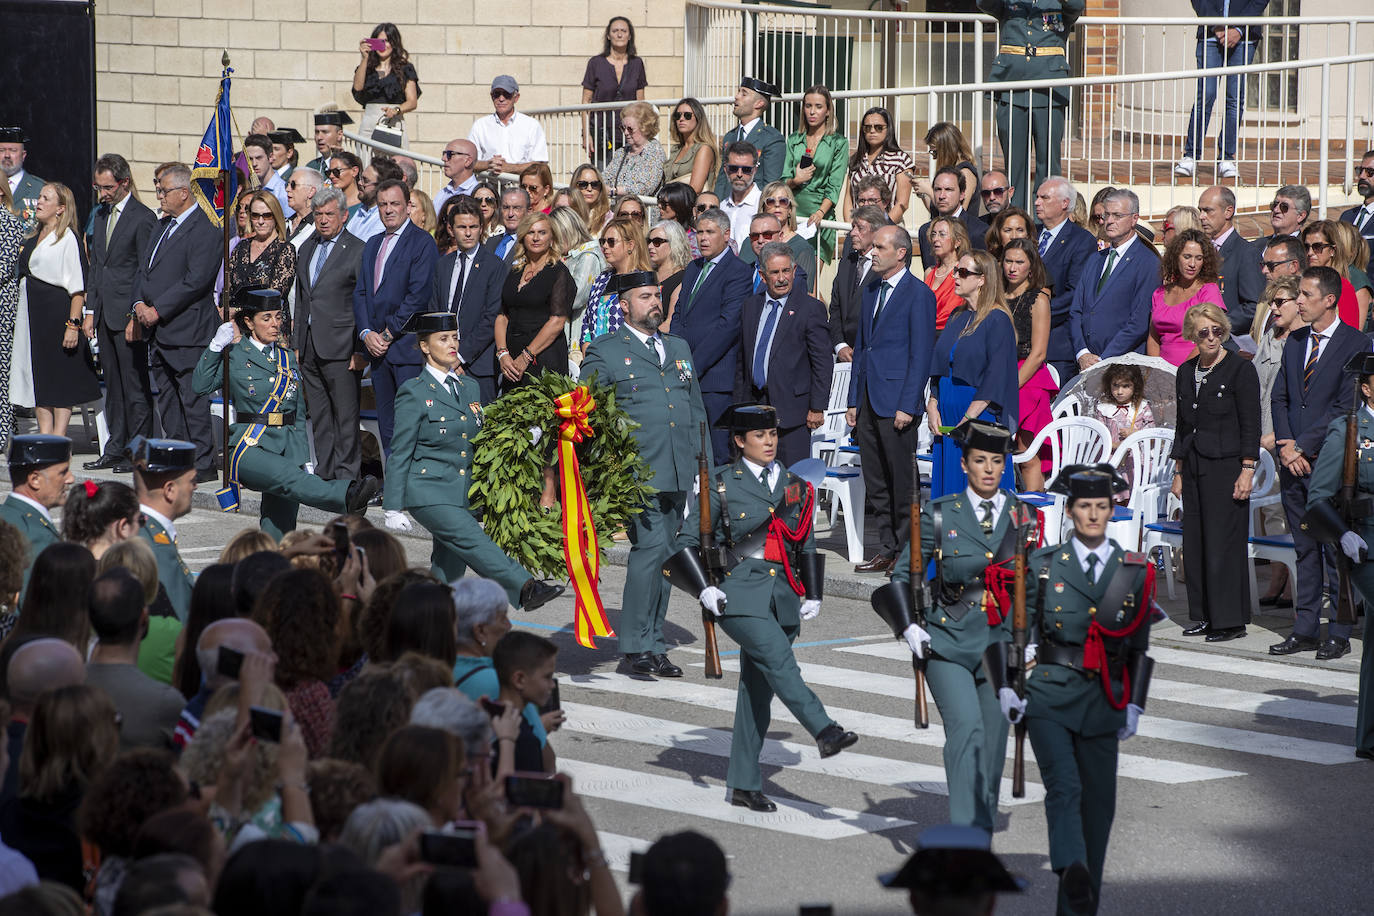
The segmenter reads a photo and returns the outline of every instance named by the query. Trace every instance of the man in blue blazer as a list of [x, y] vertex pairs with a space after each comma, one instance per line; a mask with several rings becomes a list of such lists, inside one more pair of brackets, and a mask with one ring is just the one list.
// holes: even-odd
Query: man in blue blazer
[[409, 190], [403, 182], [389, 179], [378, 187], [377, 206], [384, 230], [367, 241], [352, 302], [359, 343], [370, 362], [373, 391], [376, 398], [379, 432], [383, 451], [389, 453], [393, 426], [394, 395], [401, 384], [419, 375], [423, 361], [414, 336], [401, 331], [412, 314], [427, 309], [432, 301], [437, 248], [433, 238], [408, 220]]
[[192, 198], [189, 167], [179, 164], [165, 170], [156, 187], [164, 217], [152, 233], [131, 290], [132, 313], [146, 336], [151, 336], [151, 381], [157, 392], [157, 407], [165, 437], [194, 443], [197, 483], [214, 479], [214, 438], [207, 396], [198, 395], [191, 384], [195, 366], [221, 321], [214, 300], [214, 287], [222, 262], [222, 235]]
[[712, 432], [713, 453], [717, 462], [728, 463], [730, 452], [728, 432], [714, 427], [732, 402], [741, 336], [741, 311], [744, 300], [752, 294], [753, 271], [730, 250], [730, 220], [720, 209], [712, 208], [696, 217], [697, 240], [701, 255], [687, 266], [670, 330], [673, 335], [684, 338], [690, 346]]
[[1148, 244], [1137, 239], [1135, 230], [1139, 212], [1138, 197], [1130, 190], [1120, 189], [1104, 197], [1104, 225], [1110, 246], [1089, 259], [1081, 274], [1070, 309], [1069, 326], [1076, 360], [1081, 371], [1101, 360], [1129, 352], [1143, 352], [1149, 326], [1153, 291], [1160, 285], [1158, 256]]
[[1283, 350], [1280, 371], [1272, 389], [1271, 402], [1275, 438], [1281, 463], [1280, 480], [1282, 499], [1296, 553], [1295, 618], [1292, 632], [1284, 641], [1270, 647], [1270, 654], [1285, 655], [1315, 649], [1318, 660], [1336, 659], [1349, 652], [1350, 625], [1329, 621], [1326, 641], [1319, 639], [1323, 585], [1329, 582], [1334, 597], [1336, 584], [1335, 551], [1338, 547], [1324, 546], [1302, 530], [1301, 522], [1306, 513], [1309, 481], [1330, 422], [1351, 406], [1354, 380], [1342, 370], [1353, 354], [1370, 349], [1369, 337], [1338, 320], [1337, 308], [1342, 277], [1330, 267], [1308, 267], [1302, 274], [1297, 302], [1300, 317], [1310, 324], [1290, 334]]
[[462, 370], [478, 383], [482, 405], [490, 403], [495, 399], [497, 366], [494, 354], [494, 321], [501, 310], [503, 285], [510, 271], [509, 263], [480, 245], [482, 218], [480, 207], [470, 196], [459, 196], [450, 209], [450, 230], [457, 243], [457, 249], [438, 258], [429, 312], [452, 312], [459, 318], [459, 356]]
[[834, 363], [825, 306], [796, 283], [794, 253], [786, 243], [770, 242], [758, 252], [768, 289], [745, 300], [742, 308], [743, 342], [739, 352], [735, 400], [771, 405], [776, 411], [778, 423], [778, 458], [785, 467], [810, 456], [811, 431], [821, 426], [828, 403]]
[[912, 246], [910, 235], [901, 226], [887, 226], [874, 233], [872, 272], [874, 279], [865, 290], [852, 366], [846, 419], [858, 441], [865, 488], [865, 516], [867, 528], [877, 531], [878, 554], [855, 567], [858, 572], [886, 572], [894, 566], [901, 534], [905, 531], [913, 481], [912, 458], [917, 442], [916, 424], [922, 416], [935, 339], [935, 295], [905, 268]]
[[1365, 153], [1357, 169], [1357, 191], [1363, 200], [1361, 205], [1347, 209], [1340, 214], [1340, 220], [1355, 225], [1369, 246], [1371, 255], [1374, 256], [1374, 149]]
[[[736, 141], [750, 143], [758, 152], [757, 167], [754, 174], [754, 183], [761, 190], [774, 181], [781, 180], [786, 151], [785, 139], [778, 130], [764, 123], [762, 119], [773, 96], [778, 95], [778, 88], [772, 84], [750, 77], [743, 77], [735, 97], [733, 112], [739, 124], [726, 133], [721, 141], [720, 162], [725, 162], [725, 151]], [[714, 190], [719, 200], [725, 200], [730, 194], [731, 190], [726, 169], [721, 167]]]
[[1036, 237], [1036, 244], [1053, 285], [1051, 300], [1051, 324], [1047, 355], [1047, 360], [1058, 373], [1061, 386], [1079, 373], [1072, 335], [1069, 328], [1070, 310], [1084, 267], [1097, 251], [1097, 239], [1092, 234], [1069, 219], [1076, 197], [1076, 189], [1064, 178], [1055, 176], [1045, 180], [1036, 191], [1034, 208], [1040, 227]]

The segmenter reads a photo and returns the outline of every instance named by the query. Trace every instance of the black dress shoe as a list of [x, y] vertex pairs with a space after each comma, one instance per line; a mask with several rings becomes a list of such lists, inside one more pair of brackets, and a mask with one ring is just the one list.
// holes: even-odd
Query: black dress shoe
[[132, 473], [133, 469], [132, 463], [126, 458], [120, 458], [115, 464], [111, 466], [111, 470], [116, 473]]
[[777, 806], [759, 791], [753, 791], [736, 789], [732, 791], [731, 804], [735, 806], [746, 807], [753, 811], [768, 813], [777, 811]]
[[643, 652], [626, 654], [625, 659], [632, 672], [639, 675], [650, 676], [658, 674], [658, 667], [651, 652]]
[[350, 514], [364, 514], [371, 500], [379, 494], [381, 489], [381, 483], [376, 477], [369, 475], [350, 482], [346, 491], [345, 504], [345, 513]]
[[1361, 748], [1356, 748], [1355, 753], [1356, 757], [1361, 759], [1374, 760], [1374, 750], [1369, 750]]
[[1351, 652], [1348, 639], [1326, 639], [1317, 650], [1315, 656], [1317, 660], [1335, 660]]
[[547, 583], [537, 579], [531, 578], [522, 587], [520, 595], [521, 607], [526, 612], [534, 610], [561, 595], [566, 587], [562, 584], [555, 584]]
[[103, 455], [97, 459], [83, 464], [84, 469], [89, 470], [112, 469], [121, 461], [121, 457], [114, 455]]
[[218, 481], [219, 477], [218, 472], [212, 468], [205, 470], [197, 470], [195, 478], [195, 482], [197, 485], [201, 483]]
[[843, 730], [837, 723], [833, 723], [824, 729], [816, 737], [819, 753], [822, 758], [833, 756], [837, 754], [842, 750], [857, 743], [858, 737], [855, 733]]
[[1215, 629], [1207, 633], [1205, 641], [1210, 643], [1215, 642], [1227, 641], [1245, 637], [1247, 632], [1244, 626], [1239, 626], [1227, 628]]
[[653, 656], [653, 660], [656, 666], [656, 674], [662, 677], [678, 678], [683, 676], [683, 670], [671, 662], [665, 654], [657, 654]]
[[1275, 595], [1273, 596], [1263, 596], [1259, 598], [1259, 605], [1264, 607], [1285, 608], [1290, 608], [1293, 606], [1291, 598], [1286, 598], [1281, 595]]
[[1314, 650], [1319, 648], [1319, 641], [1313, 637], [1306, 637], [1290, 634], [1283, 642], [1269, 646], [1270, 655], [1290, 655], [1298, 652]]
[[1093, 887], [1091, 874], [1084, 862], [1076, 861], [1065, 868], [1060, 877], [1059, 894], [1061, 900], [1072, 912], [1086, 916], [1095, 912], [1095, 893]]
[[1204, 634], [1208, 632], [1209, 625], [1206, 620], [1192, 625], [1182, 630], [1182, 635], [1187, 636], [1195, 636]]
[[860, 573], [883, 573], [891, 569], [895, 562], [895, 557], [878, 554], [871, 559], [855, 566], [854, 571]]

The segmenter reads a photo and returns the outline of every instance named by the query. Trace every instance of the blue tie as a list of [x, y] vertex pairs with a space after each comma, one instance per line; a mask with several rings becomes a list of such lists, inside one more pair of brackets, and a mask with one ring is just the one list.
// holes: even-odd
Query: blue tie
[[1038, 253], [1043, 258], [1049, 246], [1052, 237], [1049, 229], [1043, 229], [1038, 242]]
[[311, 287], [317, 284], [318, 278], [328, 257], [330, 249], [334, 241], [330, 240], [328, 241], [322, 241], [318, 246], [314, 265], [311, 278]]
[[766, 387], [767, 377], [767, 357], [770, 343], [777, 321], [780, 305], [777, 301], [769, 299], [766, 306], [768, 313], [757, 341], [752, 370], [756, 388], [762, 389]]

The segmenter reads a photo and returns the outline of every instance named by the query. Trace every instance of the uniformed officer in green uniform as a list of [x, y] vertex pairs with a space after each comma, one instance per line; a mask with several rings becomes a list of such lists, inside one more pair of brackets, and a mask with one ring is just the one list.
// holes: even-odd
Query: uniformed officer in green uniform
[[[1012, 564], [1023, 533], [1017, 524], [1020, 504], [1012, 492], [998, 487], [1012, 443], [1011, 430], [999, 424], [972, 420], [955, 431], [962, 447], [962, 466], [969, 482], [965, 489], [926, 503], [922, 510], [921, 557], [934, 562], [934, 607], [927, 613], [925, 628], [912, 618], [907, 545], [902, 546], [892, 583], [875, 591], [870, 599], [883, 618], [913, 620], [902, 634], [917, 657], [926, 657], [926, 679], [945, 727], [944, 761], [948, 786], [951, 823], [994, 830], [1008, 731], [1007, 709], [1021, 702], [1005, 684], [1012, 611], [1008, 587]], [[890, 602], [898, 604], [896, 612], [879, 607]]]
[[157, 562], [159, 579], [178, 618], [184, 623], [189, 612], [194, 578], [177, 550], [175, 520], [189, 513], [195, 486], [195, 446], [189, 442], [167, 439], [148, 439], [137, 435], [128, 443], [127, 450], [132, 465], [136, 493], [145, 522], [139, 533], [151, 546]]
[[49, 510], [64, 503], [68, 487], [75, 481], [70, 471], [71, 440], [62, 436], [36, 434], [13, 436], [9, 450], [8, 463], [12, 491], [0, 505], [0, 518], [17, 528], [26, 538], [29, 546], [28, 559], [24, 574], [25, 589], [34, 560], [45, 547], [61, 539], [57, 525], [53, 523]]
[[406, 510], [433, 535], [432, 572], [444, 583], [463, 578], [468, 568], [504, 586], [511, 604], [531, 611], [562, 593], [564, 586], [542, 583], [497, 547], [468, 510], [469, 475], [473, 454], [472, 443], [481, 425], [480, 390], [472, 378], [454, 372], [458, 365], [458, 319], [454, 313], [415, 313], [401, 331], [415, 334], [426, 363], [419, 375], [400, 386], [395, 399], [395, 431], [387, 464], [384, 502], [389, 529], [408, 530], [402, 510]]
[[[633, 674], [682, 677], [682, 669], [668, 660], [663, 632], [670, 590], [661, 573], [664, 562], [676, 549], [676, 539], [698, 467], [696, 458], [702, 447], [700, 428], [708, 420], [689, 346], [683, 339], [657, 330], [664, 319], [658, 276], [647, 270], [618, 275], [614, 280], [625, 321], [618, 333], [601, 336], [588, 347], [581, 366], [581, 378], [597, 376], [602, 384], [614, 383], [616, 404], [640, 425], [634, 432], [643, 459], [653, 473], [650, 483], [658, 491], [629, 524], [630, 553], [617, 633], [621, 650]], [[712, 465], [709, 437], [706, 442], [708, 467]]]
[[1037, 665], [1028, 672], [1024, 711], [1030, 741], [1044, 786], [1051, 868], [1060, 875], [1058, 914], [1096, 914], [1105, 858], [1115, 808], [1118, 744], [1135, 734], [1146, 700], [1153, 663], [1146, 653], [1153, 605], [1154, 573], [1144, 554], [1127, 553], [1105, 534], [1113, 512], [1113, 495], [1130, 487], [1108, 464], [1065, 466], [1049, 489], [1065, 495], [1074, 533], [1065, 543], [1036, 551], [1031, 558], [1028, 584], [1028, 622]]
[[[989, 75], [990, 81], [1044, 80], [1071, 77], [1066, 51], [1067, 40], [1077, 19], [1085, 10], [1086, 0], [977, 0], [977, 8], [999, 20], [999, 48]], [[1029, 211], [1034, 189], [1047, 177], [1060, 175], [1061, 151], [1069, 93], [1066, 88], [996, 93], [996, 123], [1010, 182], [1015, 189], [1013, 205]], [[1029, 153], [1032, 141], [1036, 159], [1035, 186], [1029, 183]]]
[[814, 508], [814, 488], [777, 462], [777, 415], [774, 407], [749, 404], [730, 407], [717, 424], [731, 433], [735, 462], [715, 469], [710, 482], [711, 515], [716, 540], [740, 562], [727, 570], [719, 586], [711, 586], [699, 561], [700, 517], [696, 500], [679, 540], [685, 549], [670, 559], [665, 575], [694, 595], [719, 621], [721, 627], [740, 647], [740, 674], [727, 779], [732, 804], [757, 811], [774, 812], [777, 806], [763, 794], [759, 756], [770, 722], [770, 707], [775, 694], [817, 742], [821, 757], [829, 757], [854, 744], [858, 737], [835, 723], [813, 691], [805, 684], [791, 647], [804, 620], [814, 619], [821, 611], [824, 559], [816, 553], [811, 525]]
[[[196, 392], [205, 396], [220, 388], [223, 381], [223, 349], [229, 348], [229, 391], [236, 414], [226, 449], [229, 463], [229, 486], [217, 493], [221, 507], [227, 511], [238, 509], [240, 485], [261, 492], [260, 527], [277, 539], [295, 528], [299, 507], [302, 503], [333, 513], [362, 514], [381, 487], [375, 477], [368, 476], [356, 481], [326, 480], [304, 470], [310, 455], [294, 351], [279, 344], [284, 313], [282, 296], [273, 289], [248, 289], [235, 296], [236, 319], [222, 324], [196, 366], [192, 382]], [[236, 323], [243, 336], [232, 344]]]
[[[1357, 492], [1363, 504], [1357, 511], [1359, 523], [1351, 530], [1331, 502], [1341, 489], [1348, 417], [1342, 416], [1332, 421], [1310, 479], [1308, 494], [1309, 514], [1302, 524], [1319, 540], [1337, 545], [1353, 562], [1352, 580], [1365, 609], [1374, 606], [1374, 565], [1368, 558], [1370, 544], [1374, 544], [1374, 511], [1370, 510], [1369, 494], [1374, 494], [1374, 354], [1360, 353], [1345, 366], [1347, 370], [1358, 375], [1363, 403], [1357, 413]], [[1369, 615], [1365, 613], [1365, 634], [1359, 681], [1359, 697], [1355, 731], [1355, 752], [1358, 757], [1374, 760], [1374, 635], [1369, 632]]]
[[786, 142], [781, 133], [762, 121], [771, 99], [779, 94], [778, 86], [752, 77], [743, 77], [734, 99], [733, 112], [739, 124], [724, 134], [719, 154], [719, 172], [714, 190], [720, 200], [727, 200], [732, 192], [726, 166], [728, 148], [732, 142], [747, 142], [759, 152], [753, 182], [762, 191], [767, 185], [786, 177], [782, 173], [786, 155]]

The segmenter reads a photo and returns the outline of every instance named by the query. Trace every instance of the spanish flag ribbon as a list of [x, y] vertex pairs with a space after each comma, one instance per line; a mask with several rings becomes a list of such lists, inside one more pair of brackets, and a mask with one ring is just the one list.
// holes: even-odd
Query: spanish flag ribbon
[[575, 634], [579, 645], [595, 649], [594, 636], [611, 637], [615, 635], [607, 619], [597, 587], [599, 575], [599, 554], [594, 522], [581, 475], [575, 445], [595, 434], [588, 418], [597, 405], [587, 386], [579, 386], [556, 399], [556, 415], [561, 418], [558, 447], [564, 553], [575, 596]]

